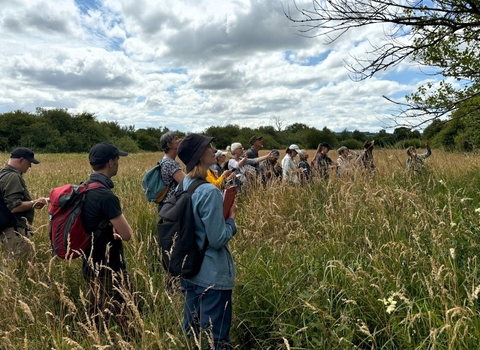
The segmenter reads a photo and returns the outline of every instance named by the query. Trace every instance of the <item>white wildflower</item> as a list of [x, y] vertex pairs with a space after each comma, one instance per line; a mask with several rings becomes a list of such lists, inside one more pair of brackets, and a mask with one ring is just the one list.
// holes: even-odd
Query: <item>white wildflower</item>
[[458, 225], [454, 222], [451, 222], [450, 225], [452, 228]]
[[455, 259], [455, 248], [450, 248], [449, 251], [450, 251], [450, 255], [452, 259]]
[[377, 299], [380, 301], [386, 306], [386, 311], [389, 315], [390, 314], [396, 309], [397, 302], [395, 299], [394, 295], [392, 295], [386, 299]]

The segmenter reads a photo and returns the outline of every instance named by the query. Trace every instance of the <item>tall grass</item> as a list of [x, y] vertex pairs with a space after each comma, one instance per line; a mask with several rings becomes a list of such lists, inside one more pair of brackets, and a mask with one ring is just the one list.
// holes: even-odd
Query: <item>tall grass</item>
[[[471, 349], [480, 347], [480, 324], [478, 314], [478, 297], [480, 286], [477, 259], [479, 249], [480, 181], [477, 175], [480, 164], [479, 157], [434, 151], [422, 176], [406, 176], [404, 151], [376, 151], [377, 172], [373, 178], [357, 174], [354, 180], [332, 177], [329, 182], [319, 180], [306, 187], [284, 186], [254, 189], [240, 195], [237, 222], [239, 231], [230, 244], [237, 268], [237, 283], [233, 300], [234, 314], [232, 338], [237, 349], [347, 349], [351, 348], [398, 349]], [[144, 201], [140, 184], [143, 173], [157, 161], [159, 154], [136, 154], [121, 159], [114, 190], [121, 200], [124, 212], [135, 233], [134, 239], [126, 244], [127, 264], [143, 306], [143, 314], [133, 326], [142, 334], [135, 339], [126, 339], [116, 325], [111, 326], [106, 333], [99, 334], [85, 323], [85, 287], [79, 261], [64, 262], [52, 257], [49, 244], [46, 209], [36, 213], [34, 242], [37, 254], [35, 263], [21, 273], [4, 268], [0, 274], [0, 333], [4, 349], [33, 349], [44, 348], [67, 349], [113, 348], [134, 349], [194, 349], [198, 345], [186, 337], [181, 328], [183, 296], [169, 294], [165, 289], [164, 274], [156, 259], [156, 207]], [[67, 183], [77, 183], [88, 178], [89, 168], [85, 155], [38, 155], [42, 163], [24, 175], [32, 196], [46, 196], [52, 187]]]

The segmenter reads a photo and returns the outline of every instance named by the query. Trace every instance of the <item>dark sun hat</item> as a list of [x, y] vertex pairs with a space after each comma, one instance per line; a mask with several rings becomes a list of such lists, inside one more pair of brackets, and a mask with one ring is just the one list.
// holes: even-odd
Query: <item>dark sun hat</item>
[[186, 166], [187, 173], [191, 171], [197, 164], [207, 148], [210, 144], [214, 138], [212, 137], [208, 137], [197, 134], [189, 134], [179, 143], [177, 154], [180, 159]]
[[257, 140], [261, 140], [264, 138], [261, 136], [252, 136], [249, 141], [250, 143], [250, 145], [253, 145]]

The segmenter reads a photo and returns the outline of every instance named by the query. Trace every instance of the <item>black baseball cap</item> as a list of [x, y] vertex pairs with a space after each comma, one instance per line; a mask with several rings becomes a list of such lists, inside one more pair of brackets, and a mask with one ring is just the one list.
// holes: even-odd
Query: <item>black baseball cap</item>
[[102, 142], [93, 146], [90, 151], [89, 156], [89, 161], [91, 165], [97, 165], [106, 163], [110, 160], [115, 158], [119, 156], [127, 156], [129, 153], [119, 150], [114, 144], [106, 142]]
[[34, 158], [34, 152], [31, 150], [27, 148], [23, 147], [18, 147], [20, 148], [15, 148], [11, 153], [10, 158], [18, 159], [23, 158], [29, 161], [34, 164], [39, 164], [40, 162]]

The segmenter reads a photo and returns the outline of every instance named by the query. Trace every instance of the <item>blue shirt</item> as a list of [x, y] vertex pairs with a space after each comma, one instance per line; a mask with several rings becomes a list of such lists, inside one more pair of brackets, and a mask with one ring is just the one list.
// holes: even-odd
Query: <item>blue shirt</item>
[[[220, 290], [230, 290], [234, 288], [235, 270], [232, 256], [228, 247], [228, 243], [232, 237], [236, 234], [237, 230], [234, 220], [230, 219], [225, 220], [223, 216], [223, 197], [221, 193], [213, 184], [208, 183], [201, 185], [196, 189], [191, 198], [193, 207], [198, 246], [203, 248], [206, 236], [208, 237], [209, 245], [205, 253], [205, 257], [199, 273], [194, 277], [187, 279], [190, 282], [205, 288], [209, 288]], [[185, 177], [183, 181], [183, 186], [186, 191], [195, 178]]]

